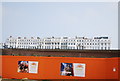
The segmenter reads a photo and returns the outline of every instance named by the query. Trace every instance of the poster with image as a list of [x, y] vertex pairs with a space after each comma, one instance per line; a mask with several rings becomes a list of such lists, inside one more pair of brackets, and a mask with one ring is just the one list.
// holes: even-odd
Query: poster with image
[[66, 76], [72, 76], [85, 77], [85, 64], [79, 63], [61, 63], [61, 75]]
[[73, 64], [71, 63], [61, 63], [61, 75], [68, 76], [73, 76]]
[[28, 65], [28, 61], [18, 61], [18, 72], [23, 73], [28, 73], [29, 72]]
[[21, 73], [38, 73], [38, 62], [34, 61], [18, 61], [18, 72]]

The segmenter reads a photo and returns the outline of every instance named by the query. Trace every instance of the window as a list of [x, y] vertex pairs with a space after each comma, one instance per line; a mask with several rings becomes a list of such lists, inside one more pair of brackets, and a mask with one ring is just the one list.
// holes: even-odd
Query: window
[[106, 46], [105, 49], [106, 51]]
[[91, 43], [90, 44], [91, 46]]
[[100, 48], [103, 49], [103, 47]]
[[106, 43], [105, 44], [106, 46]]
[[99, 47], [98, 48], [99, 50]]
[[103, 43], [100, 44], [103, 45]]

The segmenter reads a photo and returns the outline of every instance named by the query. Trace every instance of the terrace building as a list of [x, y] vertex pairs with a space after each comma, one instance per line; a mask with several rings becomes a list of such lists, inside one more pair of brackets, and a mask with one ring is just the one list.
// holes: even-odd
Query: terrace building
[[44, 38], [36, 37], [37, 38], [31, 37], [32, 38], [22, 37], [15, 38], [11, 36], [8, 38], [7, 39], [5, 43], [5, 46], [8, 48], [26, 49], [79, 49], [84, 50], [82, 49], [95, 50], [93, 49], [98, 50], [110, 50], [111, 44], [111, 42], [109, 38], [107, 37], [96, 37], [92, 38], [80, 37], [73, 37], [75, 38], [67, 37], [48, 37]]

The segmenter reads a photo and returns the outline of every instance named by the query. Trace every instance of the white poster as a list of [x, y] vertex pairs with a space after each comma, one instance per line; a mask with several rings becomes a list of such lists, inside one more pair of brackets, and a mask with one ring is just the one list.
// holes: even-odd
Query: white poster
[[29, 73], [38, 73], [38, 62], [34, 61], [30, 61], [28, 62], [29, 64]]
[[73, 63], [73, 68], [74, 76], [85, 77], [85, 64], [77, 63]]

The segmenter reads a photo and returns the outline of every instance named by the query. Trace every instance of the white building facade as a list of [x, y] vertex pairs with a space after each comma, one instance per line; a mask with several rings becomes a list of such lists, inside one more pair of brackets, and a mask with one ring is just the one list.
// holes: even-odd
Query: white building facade
[[110, 50], [111, 44], [111, 40], [107, 37], [96, 37], [92, 38], [78, 37], [70, 38], [72, 37], [50, 37], [42, 38], [38, 37], [34, 38], [34, 37], [29, 38], [25, 37], [19, 37], [15, 38], [11, 36], [6, 40], [5, 45], [8, 48], [25, 49], [82, 49], [80, 50], [86, 49], [95, 50], [93, 49], [98, 50]]
[[0, 49], [3, 49], [4, 47], [4, 43], [0, 43]]

